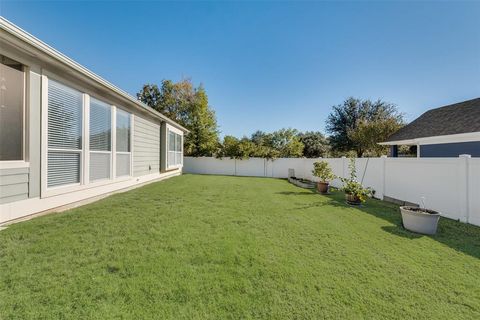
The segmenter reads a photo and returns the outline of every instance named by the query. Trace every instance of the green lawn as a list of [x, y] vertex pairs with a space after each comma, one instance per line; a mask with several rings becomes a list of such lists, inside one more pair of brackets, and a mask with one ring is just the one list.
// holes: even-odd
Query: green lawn
[[400, 216], [396, 206], [373, 200], [358, 209], [345, 205], [342, 194], [323, 196], [293, 186], [284, 180], [260, 178], [184, 175], [111, 197], [67, 212], [49, 215], [13, 225], [0, 232], [0, 319], [249, 319], [317, 319], [322, 318], [413, 319], [480, 319], [480, 228], [442, 219], [437, 237], [421, 236], [403, 230], [400, 226]]

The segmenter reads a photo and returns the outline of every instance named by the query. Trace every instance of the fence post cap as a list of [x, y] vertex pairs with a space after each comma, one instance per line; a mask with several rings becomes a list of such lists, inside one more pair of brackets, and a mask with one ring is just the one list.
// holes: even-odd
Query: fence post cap
[[471, 155], [469, 154], [461, 154], [460, 153], [459, 158], [471, 158]]

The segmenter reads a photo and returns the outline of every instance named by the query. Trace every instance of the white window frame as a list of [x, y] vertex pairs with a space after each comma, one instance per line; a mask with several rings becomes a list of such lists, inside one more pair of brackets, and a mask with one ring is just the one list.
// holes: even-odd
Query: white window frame
[[[133, 148], [134, 142], [133, 144], [134, 134], [134, 114], [121, 108], [116, 108], [115, 113], [115, 125], [114, 129], [115, 133], [115, 146], [114, 144], [115, 152], [115, 176], [114, 174], [115, 179], [119, 179], [130, 178], [133, 176]], [[117, 109], [121, 109], [120, 110], [129, 114], [130, 124], [130, 151], [126, 152], [127, 151], [117, 151], [116, 148], [116, 133], [117, 129], [116, 124], [116, 115]], [[129, 171], [129, 175], [126, 175], [118, 176], [116, 172], [116, 155], [119, 154], [128, 154], [129, 156], [129, 162], [130, 166]]]
[[[130, 114], [130, 153], [130, 174], [118, 177], [116, 175], [116, 113], [117, 107], [112, 104], [108, 103], [111, 107], [112, 125], [111, 150], [112, 155], [111, 164], [110, 179], [105, 179], [92, 182], [89, 181], [90, 172], [89, 161], [90, 156], [89, 139], [90, 135], [89, 128], [90, 121], [89, 117], [90, 113], [90, 95], [74, 84], [48, 72], [45, 72], [41, 77], [42, 91], [41, 103], [42, 107], [41, 118], [42, 123], [41, 136], [41, 197], [44, 198], [82, 190], [124, 181], [129, 180], [133, 178], [133, 157], [134, 113], [121, 109]], [[76, 150], [48, 148], [48, 84], [49, 78], [83, 93], [83, 109], [82, 150]], [[60, 151], [77, 152], [81, 153], [80, 176], [80, 183], [50, 187], [47, 186], [48, 164], [48, 150], [53, 151]], [[106, 100], [95, 97], [94, 98], [103, 102]]]
[[27, 168], [30, 166], [29, 161], [27, 161], [27, 107], [27, 75], [30, 71], [30, 68], [26, 66], [23, 62], [19, 61], [16, 57], [10, 58], [9, 53], [4, 56], [23, 65], [23, 88], [22, 111], [22, 159], [18, 160], [0, 160], [0, 169], [6, 169]]
[[[166, 159], [167, 163], [167, 169], [169, 170], [174, 169], [178, 169], [183, 167], [183, 150], [184, 140], [183, 131], [180, 130], [168, 124], [167, 123], [166, 144], [166, 149], [167, 155]], [[181, 142], [182, 140], [181, 147], [181, 151], [174, 151], [176, 155], [180, 155], [180, 160], [181, 158], [180, 164], [171, 165], [168, 160], [168, 155], [170, 151], [169, 152], [169, 147], [170, 131], [176, 134], [181, 136]]]
[[98, 154], [110, 154], [110, 168], [109, 177], [104, 179], [100, 179], [94, 182], [90, 182], [90, 165], [86, 166], [86, 169], [88, 169], [87, 178], [86, 184], [95, 184], [109, 181], [114, 180], [114, 171], [112, 167], [114, 161], [113, 144], [114, 126], [113, 119], [113, 114], [116, 107], [108, 103], [104, 102], [101, 98], [93, 97], [96, 100], [106, 104], [110, 106], [111, 120], [111, 125], [110, 129], [111, 133], [110, 142], [110, 151], [94, 150], [90, 150], [90, 132], [89, 128], [90, 124], [90, 110], [91, 104], [90, 104], [92, 96], [87, 95], [89, 99], [86, 105], [88, 110], [88, 121], [89, 119], [87, 134], [88, 132], [88, 143], [87, 145], [88, 149], [88, 153], [87, 160], [90, 161], [91, 153]]

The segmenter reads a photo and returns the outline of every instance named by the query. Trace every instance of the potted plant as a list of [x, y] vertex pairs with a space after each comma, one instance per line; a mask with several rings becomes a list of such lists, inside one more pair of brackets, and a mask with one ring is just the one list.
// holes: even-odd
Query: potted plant
[[363, 187], [361, 183], [357, 181], [356, 172], [355, 162], [355, 158], [351, 158], [349, 164], [350, 174], [350, 178], [341, 178], [343, 185], [342, 189], [345, 193], [346, 202], [351, 205], [358, 205], [366, 201], [367, 198], [373, 196], [373, 191], [371, 188], [367, 188]]
[[422, 197], [423, 208], [418, 207], [406, 206], [401, 206], [400, 209], [401, 212], [403, 225], [405, 229], [418, 233], [432, 235], [436, 233], [438, 222], [440, 217], [440, 213], [436, 211], [427, 209], [426, 210], [425, 205], [424, 198]]
[[324, 194], [329, 192], [329, 182], [337, 177], [333, 174], [333, 173], [328, 163], [329, 162], [324, 161], [314, 162], [314, 169], [312, 170], [312, 174], [320, 179], [321, 180], [317, 182], [317, 188], [319, 192]]

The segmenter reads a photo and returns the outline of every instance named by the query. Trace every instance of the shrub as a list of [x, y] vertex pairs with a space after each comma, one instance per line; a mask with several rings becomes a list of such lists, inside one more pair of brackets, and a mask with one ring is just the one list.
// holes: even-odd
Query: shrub
[[355, 158], [351, 157], [349, 165], [350, 173], [350, 178], [340, 178], [343, 183], [342, 191], [346, 193], [354, 196], [358, 198], [361, 202], [365, 202], [367, 198], [372, 196], [374, 192], [372, 188], [365, 188], [357, 179], [356, 171]]
[[319, 177], [322, 182], [328, 182], [336, 178], [336, 177], [333, 173], [328, 163], [329, 162], [324, 161], [314, 162], [314, 169], [312, 170], [312, 174], [317, 177]]

